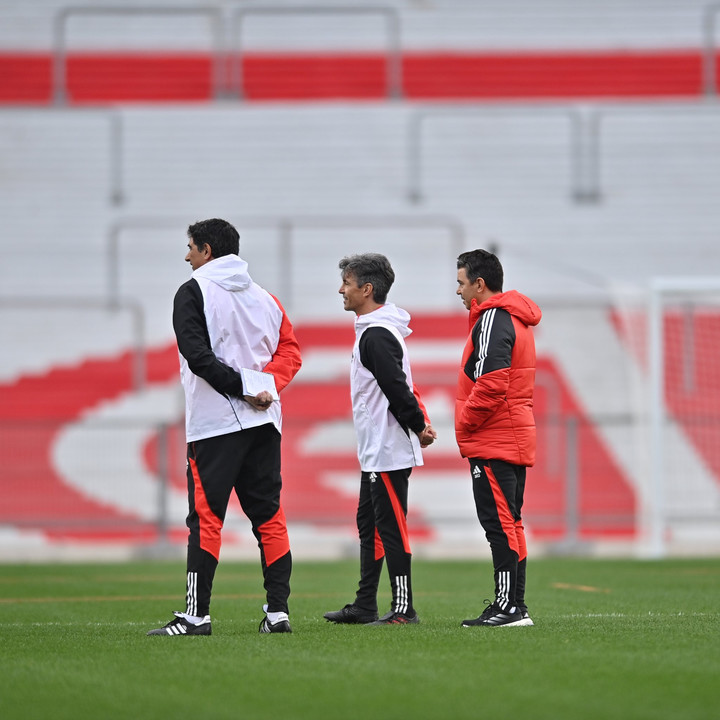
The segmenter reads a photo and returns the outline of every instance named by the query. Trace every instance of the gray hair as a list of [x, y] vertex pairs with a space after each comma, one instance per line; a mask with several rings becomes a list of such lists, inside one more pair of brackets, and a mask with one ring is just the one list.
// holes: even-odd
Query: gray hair
[[345, 257], [338, 263], [344, 280], [351, 274], [359, 287], [369, 282], [373, 287], [373, 297], [374, 301], [381, 304], [386, 302], [388, 293], [395, 279], [395, 274], [388, 259], [384, 255], [376, 253], [365, 253]]

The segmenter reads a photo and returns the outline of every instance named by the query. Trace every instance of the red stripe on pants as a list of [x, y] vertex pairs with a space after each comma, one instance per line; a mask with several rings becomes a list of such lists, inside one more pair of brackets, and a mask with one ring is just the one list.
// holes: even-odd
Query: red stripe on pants
[[515, 521], [515, 530], [518, 546], [518, 560], [521, 561], [527, 557], [527, 545], [525, 537], [524, 528], [522, 519]]
[[400, 532], [405, 552], [410, 554], [411, 552], [408, 534], [407, 523], [406, 517], [401, 504], [396, 494], [389, 475], [386, 473], [380, 473], [389, 496], [393, 510]]
[[285, 515], [282, 507], [280, 507], [276, 514], [269, 520], [258, 527], [261, 539], [266, 565], [270, 565], [285, 555], [290, 551], [290, 545], [287, 531]]
[[502, 529], [507, 538], [510, 549], [520, 555], [520, 550], [516, 528], [516, 522], [510, 510], [505, 496], [500, 486], [489, 465], [484, 466], [494, 498], [498, 513]]
[[375, 553], [374, 557], [376, 561], [382, 559], [385, 555], [384, 547], [378, 531], [376, 526], [374, 533], [374, 541]]
[[199, 474], [195, 459], [188, 458], [194, 483], [194, 505], [199, 519], [200, 539], [200, 547], [218, 560], [221, 546], [221, 532], [223, 525], [223, 521], [213, 513], [209, 506]]

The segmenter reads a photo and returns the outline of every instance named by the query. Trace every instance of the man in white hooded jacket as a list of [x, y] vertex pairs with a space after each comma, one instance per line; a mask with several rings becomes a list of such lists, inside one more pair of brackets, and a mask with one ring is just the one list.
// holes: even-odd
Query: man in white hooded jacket
[[[324, 617], [331, 622], [379, 625], [419, 623], [413, 603], [411, 576], [411, 555], [407, 525], [408, 482], [412, 468], [423, 464], [421, 448], [430, 445], [437, 436], [428, 419], [425, 409], [413, 384], [410, 365], [404, 338], [410, 334], [408, 313], [385, 300], [395, 277], [388, 259], [381, 254], [368, 253], [344, 258], [340, 263], [344, 309], [356, 313], [356, 339], [351, 360], [351, 397], [361, 471], [361, 482], [357, 518], [360, 546], [360, 580], [355, 601], [340, 610], [326, 613]], [[378, 619], [377, 592], [384, 559], [386, 557], [393, 598], [390, 611]]]
[[[187, 259], [193, 269], [192, 278], [180, 287], [174, 299], [173, 324], [177, 340], [186, 405], [187, 470], [189, 513], [187, 519], [188, 531], [186, 609], [164, 627], [149, 631], [149, 635], [211, 635], [211, 621], [209, 611], [213, 580], [220, 554], [221, 532], [230, 496], [234, 489], [259, 545], [267, 602], [260, 633], [291, 632], [288, 614], [292, 561], [284, 513], [281, 504], [280, 446], [282, 417], [278, 394], [288, 385], [301, 366], [300, 350], [291, 324], [278, 300], [250, 279], [246, 262], [239, 257], [239, 234], [226, 220], [210, 219], [190, 225]], [[252, 395], [244, 388], [242, 370], [263, 371], [269, 386]]]

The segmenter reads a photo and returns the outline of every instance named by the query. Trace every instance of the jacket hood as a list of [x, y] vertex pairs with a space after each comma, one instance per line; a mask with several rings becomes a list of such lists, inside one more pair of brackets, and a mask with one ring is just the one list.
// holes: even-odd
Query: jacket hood
[[251, 285], [252, 281], [248, 273], [248, 263], [237, 255], [229, 254], [212, 260], [193, 271], [192, 278], [201, 277], [211, 281], [228, 291], [235, 292], [245, 290]]
[[357, 316], [355, 320], [355, 327], [357, 334], [369, 326], [378, 324], [391, 326], [397, 329], [404, 339], [413, 332], [409, 327], [410, 315], [404, 310], [391, 303], [386, 304], [369, 313]]
[[542, 313], [538, 305], [529, 298], [515, 290], [511, 290], [506, 292], [497, 294], [492, 296], [479, 305], [473, 299], [470, 310], [470, 327], [474, 326], [475, 322], [482, 311], [492, 308], [497, 307], [504, 309], [517, 318], [527, 326], [536, 326], [540, 321]]

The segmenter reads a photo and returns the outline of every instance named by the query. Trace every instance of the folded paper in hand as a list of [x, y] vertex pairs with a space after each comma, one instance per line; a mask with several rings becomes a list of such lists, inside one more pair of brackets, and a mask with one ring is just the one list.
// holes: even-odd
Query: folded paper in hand
[[270, 373], [255, 370], [242, 367], [240, 371], [243, 385], [243, 392], [245, 395], [256, 396], [263, 391], [269, 392], [275, 401], [279, 399], [275, 383], [274, 376]]

